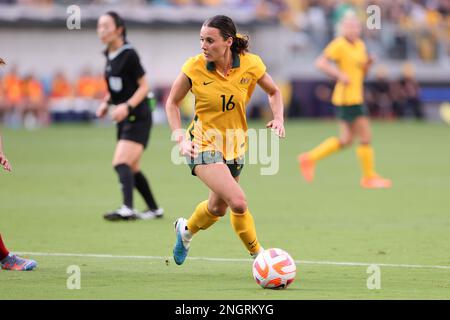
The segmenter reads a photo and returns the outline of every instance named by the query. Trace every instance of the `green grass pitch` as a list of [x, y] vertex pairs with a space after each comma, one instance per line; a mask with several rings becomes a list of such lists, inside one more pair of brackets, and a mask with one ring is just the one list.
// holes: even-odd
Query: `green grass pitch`
[[[59, 126], [33, 131], [2, 129], [5, 151], [13, 166], [13, 173], [0, 172], [0, 230], [8, 248], [14, 252], [28, 252], [27, 256], [38, 260], [38, 269], [32, 272], [10, 272], [0, 270], [0, 300], [5, 299], [450, 299], [450, 127], [444, 125], [408, 122], [388, 123], [373, 123], [374, 143], [378, 172], [393, 180], [393, 188], [388, 190], [364, 190], [359, 187], [359, 168], [353, 147], [318, 163], [315, 184], [307, 185], [299, 174], [296, 159], [297, 154], [316, 145], [328, 136], [336, 134], [336, 122], [287, 121], [287, 138], [280, 143], [280, 171], [274, 176], [261, 176], [259, 165], [246, 165], [241, 178], [241, 184], [246, 192], [250, 209], [255, 218], [259, 238], [264, 247], [282, 247], [298, 260], [296, 281], [286, 290], [273, 291], [260, 289], [252, 278], [250, 258], [233, 232], [227, 215], [208, 231], [200, 232], [193, 241], [189, 256], [200, 258], [222, 258], [230, 261], [188, 259], [182, 267], [174, 264], [171, 253], [175, 237], [172, 226], [173, 220], [180, 216], [188, 217], [197, 204], [207, 197], [207, 189], [189, 173], [187, 166], [171, 164], [170, 155], [173, 146], [167, 126], [153, 127], [150, 145], [144, 156], [143, 169], [161, 206], [165, 208], [165, 218], [156, 221], [108, 222], [101, 217], [105, 211], [116, 208], [120, 203], [119, 185], [111, 164], [115, 135], [114, 127], [90, 126]], [[367, 265], [338, 265], [334, 262], [393, 264], [381, 267], [381, 290], [367, 289]], [[67, 290], [67, 267], [75, 264], [81, 269], [81, 290]], [[135, 197], [138, 210], [143, 208], [143, 203], [136, 191]], [[36, 255], [36, 253], [64, 253], [81, 255]], [[264, 123], [255, 121], [249, 127], [262, 128]], [[426, 266], [443, 266], [447, 268], [432, 268]]]

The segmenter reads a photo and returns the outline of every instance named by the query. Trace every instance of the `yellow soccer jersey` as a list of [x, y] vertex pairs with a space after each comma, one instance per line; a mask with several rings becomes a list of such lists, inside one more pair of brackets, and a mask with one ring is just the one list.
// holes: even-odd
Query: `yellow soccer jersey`
[[189, 137], [200, 146], [201, 151], [218, 151], [222, 152], [226, 160], [236, 159], [244, 154], [246, 149], [246, 134], [247, 130], [246, 113], [246, 106], [255, 88], [257, 81], [265, 74], [266, 68], [260, 57], [249, 53], [238, 55], [233, 55], [233, 65], [228, 75], [224, 76], [215, 69], [214, 63], [208, 63], [202, 54], [188, 59], [182, 68], [183, 73], [190, 79], [192, 85], [191, 90], [195, 97], [195, 117], [188, 129]]
[[339, 37], [334, 40], [325, 48], [324, 53], [325, 57], [336, 62], [339, 69], [349, 77], [350, 82], [347, 86], [338, 81], [335, 86], [332, 98], [332, 103], [337, 106], [346, 106], [358, 104], [362, 104], [364, 99], [363, 98], [364, 69], [368, 59], [366, 48], [364, 43], [362, 40], [358, 40], [354, 43], [350, 42], [343, 37]]

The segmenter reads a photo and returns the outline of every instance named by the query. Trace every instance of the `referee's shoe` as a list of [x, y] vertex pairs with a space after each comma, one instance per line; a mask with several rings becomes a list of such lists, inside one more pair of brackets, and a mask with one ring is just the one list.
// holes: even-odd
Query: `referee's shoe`
[[110, 221], [129, 220], [135, 220], [137, 219], [136, 210], [132, 209], [125, 205], [122, 205], [120, 208], [114, 211], [106, 213], [104, 216], [105, 219]]
[[145, 220], [158, 219], [163, 218], [164, 214], [164, 212], [163, 208], [157, 208], [159, 209], [152, 210], [150, 209], [144, 212], [136, 214], [137, 218], [138, 219]]

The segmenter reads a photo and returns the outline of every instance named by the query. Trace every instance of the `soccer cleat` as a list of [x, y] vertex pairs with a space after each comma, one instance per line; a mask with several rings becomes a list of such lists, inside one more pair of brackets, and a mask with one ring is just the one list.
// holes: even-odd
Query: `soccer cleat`
[[37, 262], [33, 260], [29, 259], [22, 258], [16, 255], [10, 253], [8, 256], [1, 261], [1, 268], [5, 270], [24, 271], [29, 271], [34, 270], [37, 266]]
[[175, 230], [176, 234], [176, 241], [175, 245], [173, 249], [173, 254], [174, 260], [177, 265], [179, 265], [183, 264], [187, 256], [189, 249], [190, 242], [183, 238], [182, 234], [185, 229], [186, 231], [186, 228], [187, 220], [183, 218], [178, 218], [174, 223]]
[[137, 218], [137, 219], [146, 220], [162, 218], [163, 216], [164, 211], [163, 208], [159, 208], [155, 210], [148, 210], [144, 212], [136, 214]]
[[375, 177], [367, 178], [362, 178], [360, 182], [361, 186], [361, 187], [369, 189], [385, 188], [389, 188], [393, 185], [390, 179], [386, 179], [379, 176], [373, 176]]
[[300, 171], [304, 178], [308, 183], [312, 183], [314, 179], [315, 169], [315, 163], [309, 157], [308, 153], [304, 153], [298, 156], [299, 167]]
[[123, 204], [120, 208], [114, 211], [106, 213], [104, 216], [105, 219], [110, 221], [127, 220], [133, 220], [137, 219], [136, 211], [124, 205]]

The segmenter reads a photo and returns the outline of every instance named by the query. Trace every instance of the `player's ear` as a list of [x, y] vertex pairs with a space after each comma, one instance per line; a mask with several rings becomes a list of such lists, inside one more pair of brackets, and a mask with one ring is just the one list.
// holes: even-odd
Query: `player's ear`
[[122, 35], [123, 38], [124, 30], [125, 30], [123, 26], [120, 26], [116, 28], [116, 31], [118, 35]]
[[233, 38], [232, 37], [228, 37], [226, 41], [227, 44], [230, 48], [232, 46], [233, 42]]

